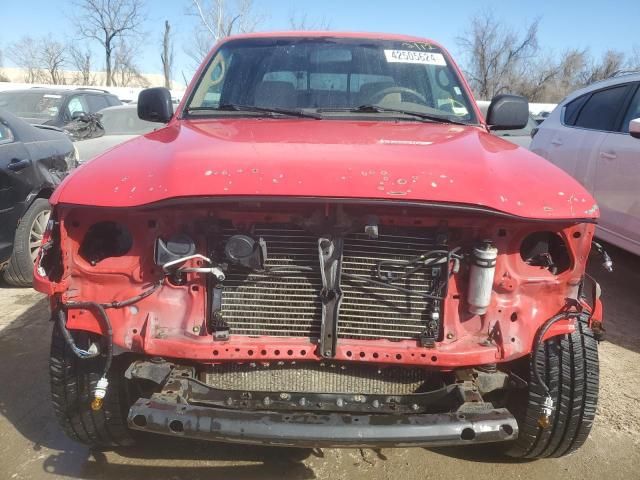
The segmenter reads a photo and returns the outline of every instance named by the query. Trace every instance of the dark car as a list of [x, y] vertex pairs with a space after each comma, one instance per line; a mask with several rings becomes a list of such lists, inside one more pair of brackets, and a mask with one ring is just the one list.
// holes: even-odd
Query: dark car
[[3, 278], [10, 284], [16, 286], [29, 286], [33, 277], [33, 263], [42, 239], [50, 213], [48, 198], [64, 176], [77, 164], [77, 153], [72, 143], [66, 134], [53, 127], [33, 126], [11, 114], [0, 109], [0, 270], [3, 266]]
[[69, 89], [30, 88], [32, 89], [5, 91], [0, 93], [0, 108], [8, 111], [32, 124], [42, 124], [62, 127], [83, 114], [91, 114], [110, 106], [121, 105], [121, 101], [114, 95], [104, 90], [85, 88]]

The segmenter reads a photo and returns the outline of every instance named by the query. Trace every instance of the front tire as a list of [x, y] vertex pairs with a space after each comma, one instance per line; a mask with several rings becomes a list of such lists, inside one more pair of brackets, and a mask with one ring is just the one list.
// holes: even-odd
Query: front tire
[[108, 375], [109, 385], [101, 411], [93, 411], [90, 406], [96, 384], [102, 375], [103, 359], [98, 357], [91, 359], [79, 359], [72, 351], [62, 336], [58, 325], [54, 321], [50, 360], [50, 377], [53, 408], [60, 425], [70, 438], [94, 448], [106, 448], [132, 445], [134, 441], [127, 426], [127, 416], [129, 405], [123, 369], [115, 357]]
[[45, 231], [51, 210], [48, 200], [40, 198], [37, 198], [31, 205], [21, 219], [15, 233], [12, 255], [3, 273], [4, 280], [10, 285], [18, 287], [26, 287], [31, 286], [33, 279], [33, 272], [35, 259], [42, 242], [42, 238]]
[[521, 458], [561, 457], [574, 451], [584, 444], [590, 432], [595, 416], [598, 396], [599, 370], [597, 343], [591, 330], [583, 320], [577, 320], [577, 329], [573, 334], [551, 338], [539, 346], [532, 360], [536, 362], [545, 382], [548, 386], [555, 406], [548, 428], [544, 429], [538, 425], [538, 419], [542, 414], [542, 408], [545, 397], [544, 389], [535, 379], [530, 362], [530, 381], [527, 394], [516, 400], [520, 405], [514, 404], [512, 410], [518, 421], [520, 432], [518, 438], [506, 453], [511, 456]]

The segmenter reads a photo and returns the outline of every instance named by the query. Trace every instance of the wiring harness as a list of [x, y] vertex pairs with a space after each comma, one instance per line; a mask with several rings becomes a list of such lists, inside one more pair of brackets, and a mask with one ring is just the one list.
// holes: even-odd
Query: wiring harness
[[160, 281], [140, 294], [125, 300], [104, 303], [92, 302], [71, 302], [61, 303], [57, 313], [57, 322], [64, 339], [73, 353], [79, 358], [84, 359], [94, 358], [102, 354], [93, 342], [86, 350], [77, 346], [71, 334], [66, 327], [67, 311], [74, 309], [83, 309], [90, 310], [96, 313], [103, 332], [105, 348], [105, 361], [101, 376], [94, 391], [94, 398], [91, 405], [92, 410], [101, 410], [108, 386], [107, 376], [113, 360], [113, 330], [106, 309], [118, 309], [132, 305], [151, 295], [161, 287], [164, 282]]

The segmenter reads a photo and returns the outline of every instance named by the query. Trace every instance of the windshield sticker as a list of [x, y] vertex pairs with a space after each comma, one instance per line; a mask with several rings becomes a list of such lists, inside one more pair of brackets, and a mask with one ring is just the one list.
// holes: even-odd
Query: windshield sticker
[[420, 52], [404, 50], [384, 50], [385, 56], [388, 63], [400, 63], [423, 64], [443, 66], [446, 66], [446, 62], [443, 54], [439, 53], [424, 52]]
[[52, 94], [44, 94], [43, 97], [46, 98], [50, 98], [59, 99], [63, 96], [60, 95]]
[[415, 49], [424, 51], [428, 51], [435, 50], [437, 47], [428, 43], [424, 42], [404, 42], [403, 41], [402, 46], [412, 49]]

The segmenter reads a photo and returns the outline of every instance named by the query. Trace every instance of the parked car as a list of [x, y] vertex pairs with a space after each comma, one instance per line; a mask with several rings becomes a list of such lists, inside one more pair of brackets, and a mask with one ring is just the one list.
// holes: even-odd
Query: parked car
[[81, 163], [86, 161], [121, 143], [158, 128], [158, 124], [153, 122], [149, 122], [139, 119], [136, 104], [131, 105], [126, 105], [109, 107], [99, 112], [101, 116], [100, 121], [104, 129], [104, 135], [98, 138], [93, 138], [75, 143], [79, 153], [79, 158]]
[[[501, 130], [493, 129], [492, 133], [510, 142], [528, 149], [532, 138], [532, 133], [539, 124], [533, 116], [534, 115], [529, 114], [527, 123], [524, 128], [512, 130]], [[477, 101], [478, 105], [484, 117], [486, 117], [490, 102], [486, 101]]]
[[37, 128], [7, 112], [0, 109], [0, 269], [6, 282], [15, 286], [30, 286], [33, 276], [33, 265], [50, 213], [48, 198], [64, 176], [76, 165], [77, 156], [72, 143], [65, 134], [55, 128]]
[[534, 116], [534, 119], [537, 125], [539, 125], [549, 116], [550, 112], [544, 111], [542, 113], [541, 111], [538, 115]]
[[565, 98], [540, 126], [532, 142], [532, 150], [568, 173], [585, 186], [595, 196], [601, 216], [596, 233], [597, 237], [640, 256], [640, 205], [638, 201], [638, 181], [640, 177], [640, 142], [629, 134], [630, 121], [640, 118], [640, 74], [632, 74], [606, 80], [577, 91]]
[[[116, 147], [77, 169], [54, 194], [52, 220], [35, 270], [37, 290], [50, 294], [54, 322], [50, 371], [54, 409], [63, 428], [73, 438], [96, 447], [132, 444], [134, 430], [220, 441], [301, 446], [463, 445], [503, 441], [515, 457], [563, 456], [584, 444], [594, 420], [598, 389], [597, 341], [602, 332], [600, 299], [582, 296], [595, 290], [584, 273], [597, 214], [591, 196], [574, 179], [533, 153], [492, 136], [460, 72], [446, 50], [431, 40], [399, 35], [299, 32], [282, 34], [254, 34], [226, 38], [208, 55], [175, 114], [169, 91], [160, 87], [140, 92], [137, 108], [141, 119], [167, 125]], [[528, 121], [528, 104], [524, 98], [501, 94], [488, 107], [487, 122], [499, 130], [522, 129]]]
[[32, 124], [42, 124], [62, 127], [69, 123], [76, 117], [86, 114], [95, 113], [109, 106], [121, 105], [120, 99], [107, 91], [90, 88], [64, 89], [34, 87], [30, 89], [20, 90], [13, 90], [0, 92], [0, 108], [8, 111]]

